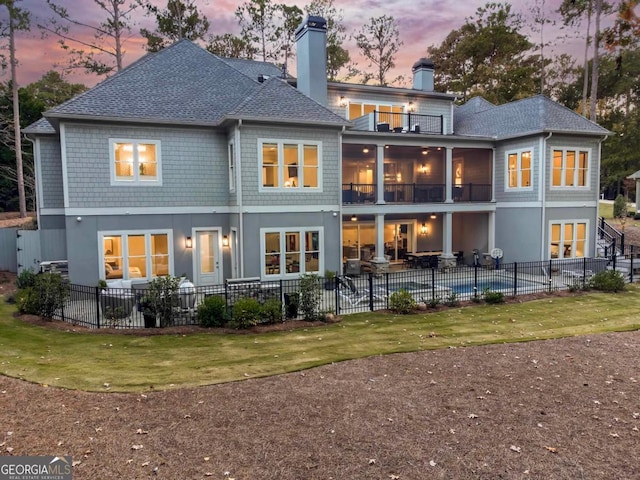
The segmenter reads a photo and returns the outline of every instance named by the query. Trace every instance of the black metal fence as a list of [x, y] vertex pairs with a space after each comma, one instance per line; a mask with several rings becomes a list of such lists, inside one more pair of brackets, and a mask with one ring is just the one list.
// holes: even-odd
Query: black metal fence
[[[434, 304], [481, 298], [485, 292], [499, 292], [506, 296], [516, 296], [583, 287], [596, 272], [614, 267], [625, 275], [628, 281], [634, 281], [640, 268], [640, 261], [633, 257], [615, 266], [609, 258], [558, 259], [545, 261], [466, 266], [450, 268], [421, 268], [378, 274], [368, 274], [351, 277], [343, 276], [327, 279], [320, 278], [315, 292], [316, 312], [340, 314], [388, 309], [390, 295], [401, 290], [409, 292], [416, 301]], [[143, 303], [148, 291], [143, 285], [130, 289], [92, 287], [70, 284], [68, 298], [63, 307], [56, 312], [53, 318], [90, 328], [146, 328], [159, 326], [159, 319], [146, 313]], [[262, 303], [270, 299], [281, 302], [282, 321], [305, 318], [305, 297], [301, 292], [301, 279], [265, 281], [256, 278], [230, 280], [223, 285], [180, 288], [172, 313], [172, 325], [198, 325], [197, 309], [206, 297], [216, 295], [224, 299], [229, 312], [240, 298], [253, 298]]]

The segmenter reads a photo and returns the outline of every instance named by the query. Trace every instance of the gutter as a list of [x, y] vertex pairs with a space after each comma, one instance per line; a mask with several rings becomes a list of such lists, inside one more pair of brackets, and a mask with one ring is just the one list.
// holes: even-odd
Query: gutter
[[40, 193], [41, 186], [41, 182], [38, 177], [40, 169], [40, 159], [39, 150], [37, 146], [37, 140], [30, 138], [27, 134], [23, 134], [24, 139], [28, 141], [32, 144], [33, 157], [34, 161], [34, 175], [36, 203], [35, 207], [36, 209], [36, 217], [38, 229], [40, 229], [41, 224], [40, 213], [41, 208], [40, 207], [41, 196]]

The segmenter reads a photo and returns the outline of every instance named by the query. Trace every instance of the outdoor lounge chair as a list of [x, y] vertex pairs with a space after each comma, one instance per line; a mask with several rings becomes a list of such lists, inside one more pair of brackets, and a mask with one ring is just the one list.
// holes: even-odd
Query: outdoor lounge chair
[[[366, 303], [369, 299], [371, 295], [369, 289], [364, 288], [360, 289], [358, 288], [352, 278], [345, 276], [338, 276], [338, 289], [340, 297], [343, 300], [350, 306], [356, 306], [364, 302]], [[386, 298], [386, 291], [381, 287], [375, 287], [372, 297], [374, 301], [384, 301]]]

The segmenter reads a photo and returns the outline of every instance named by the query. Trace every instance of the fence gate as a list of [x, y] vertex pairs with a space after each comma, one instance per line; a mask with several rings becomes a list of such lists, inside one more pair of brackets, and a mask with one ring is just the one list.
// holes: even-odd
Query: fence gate
[[19, 274], [24, 270], [30, 269], [35, 272], [39, 272], [39, 266], [41, 259], [40, 236], [40, 232], [37, 230], [17, 230], [16, 234], [17, 238], [16, 244], [17, 248], [17, 273]]

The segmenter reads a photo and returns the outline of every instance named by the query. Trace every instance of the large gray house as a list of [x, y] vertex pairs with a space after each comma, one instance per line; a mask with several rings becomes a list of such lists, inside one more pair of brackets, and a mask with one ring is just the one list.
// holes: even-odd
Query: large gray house
[[143, 282], [160, 275], [185, 273], [198, 285], [222, 283], [226, 278], [257, 277], [264, 279], [297, 278], [301, 273], [340, 271], [346, 259], [360, 259], [378, 266], [404, 261], [412, 252], [435, 251], [440, 265], [474, 262], [473, 250], [483, 253], [500, 247], [506, 262], [595, 256], [600, 149], [609, 131], [541, 95], [497, 107], [478, 97], [457, 108], [454, 95], [433, 91], [434, 64], [423, 58], [414, 64], [412, 89], [326, 82], [326, 25], [323, 19], [309, 16], [297, 31], [297, 78], [284, 78], [279, 68], [267, 63], [218, 57], [186, 40], [147, 56], [83, 94], [44, 113], [44, 118], [24, 130], [35, 149], [39, 228], [66, 240], [49, 250], [50, 260], [68, 259], [71, 282], [94, 286], [99, 279], [122, 278]]

